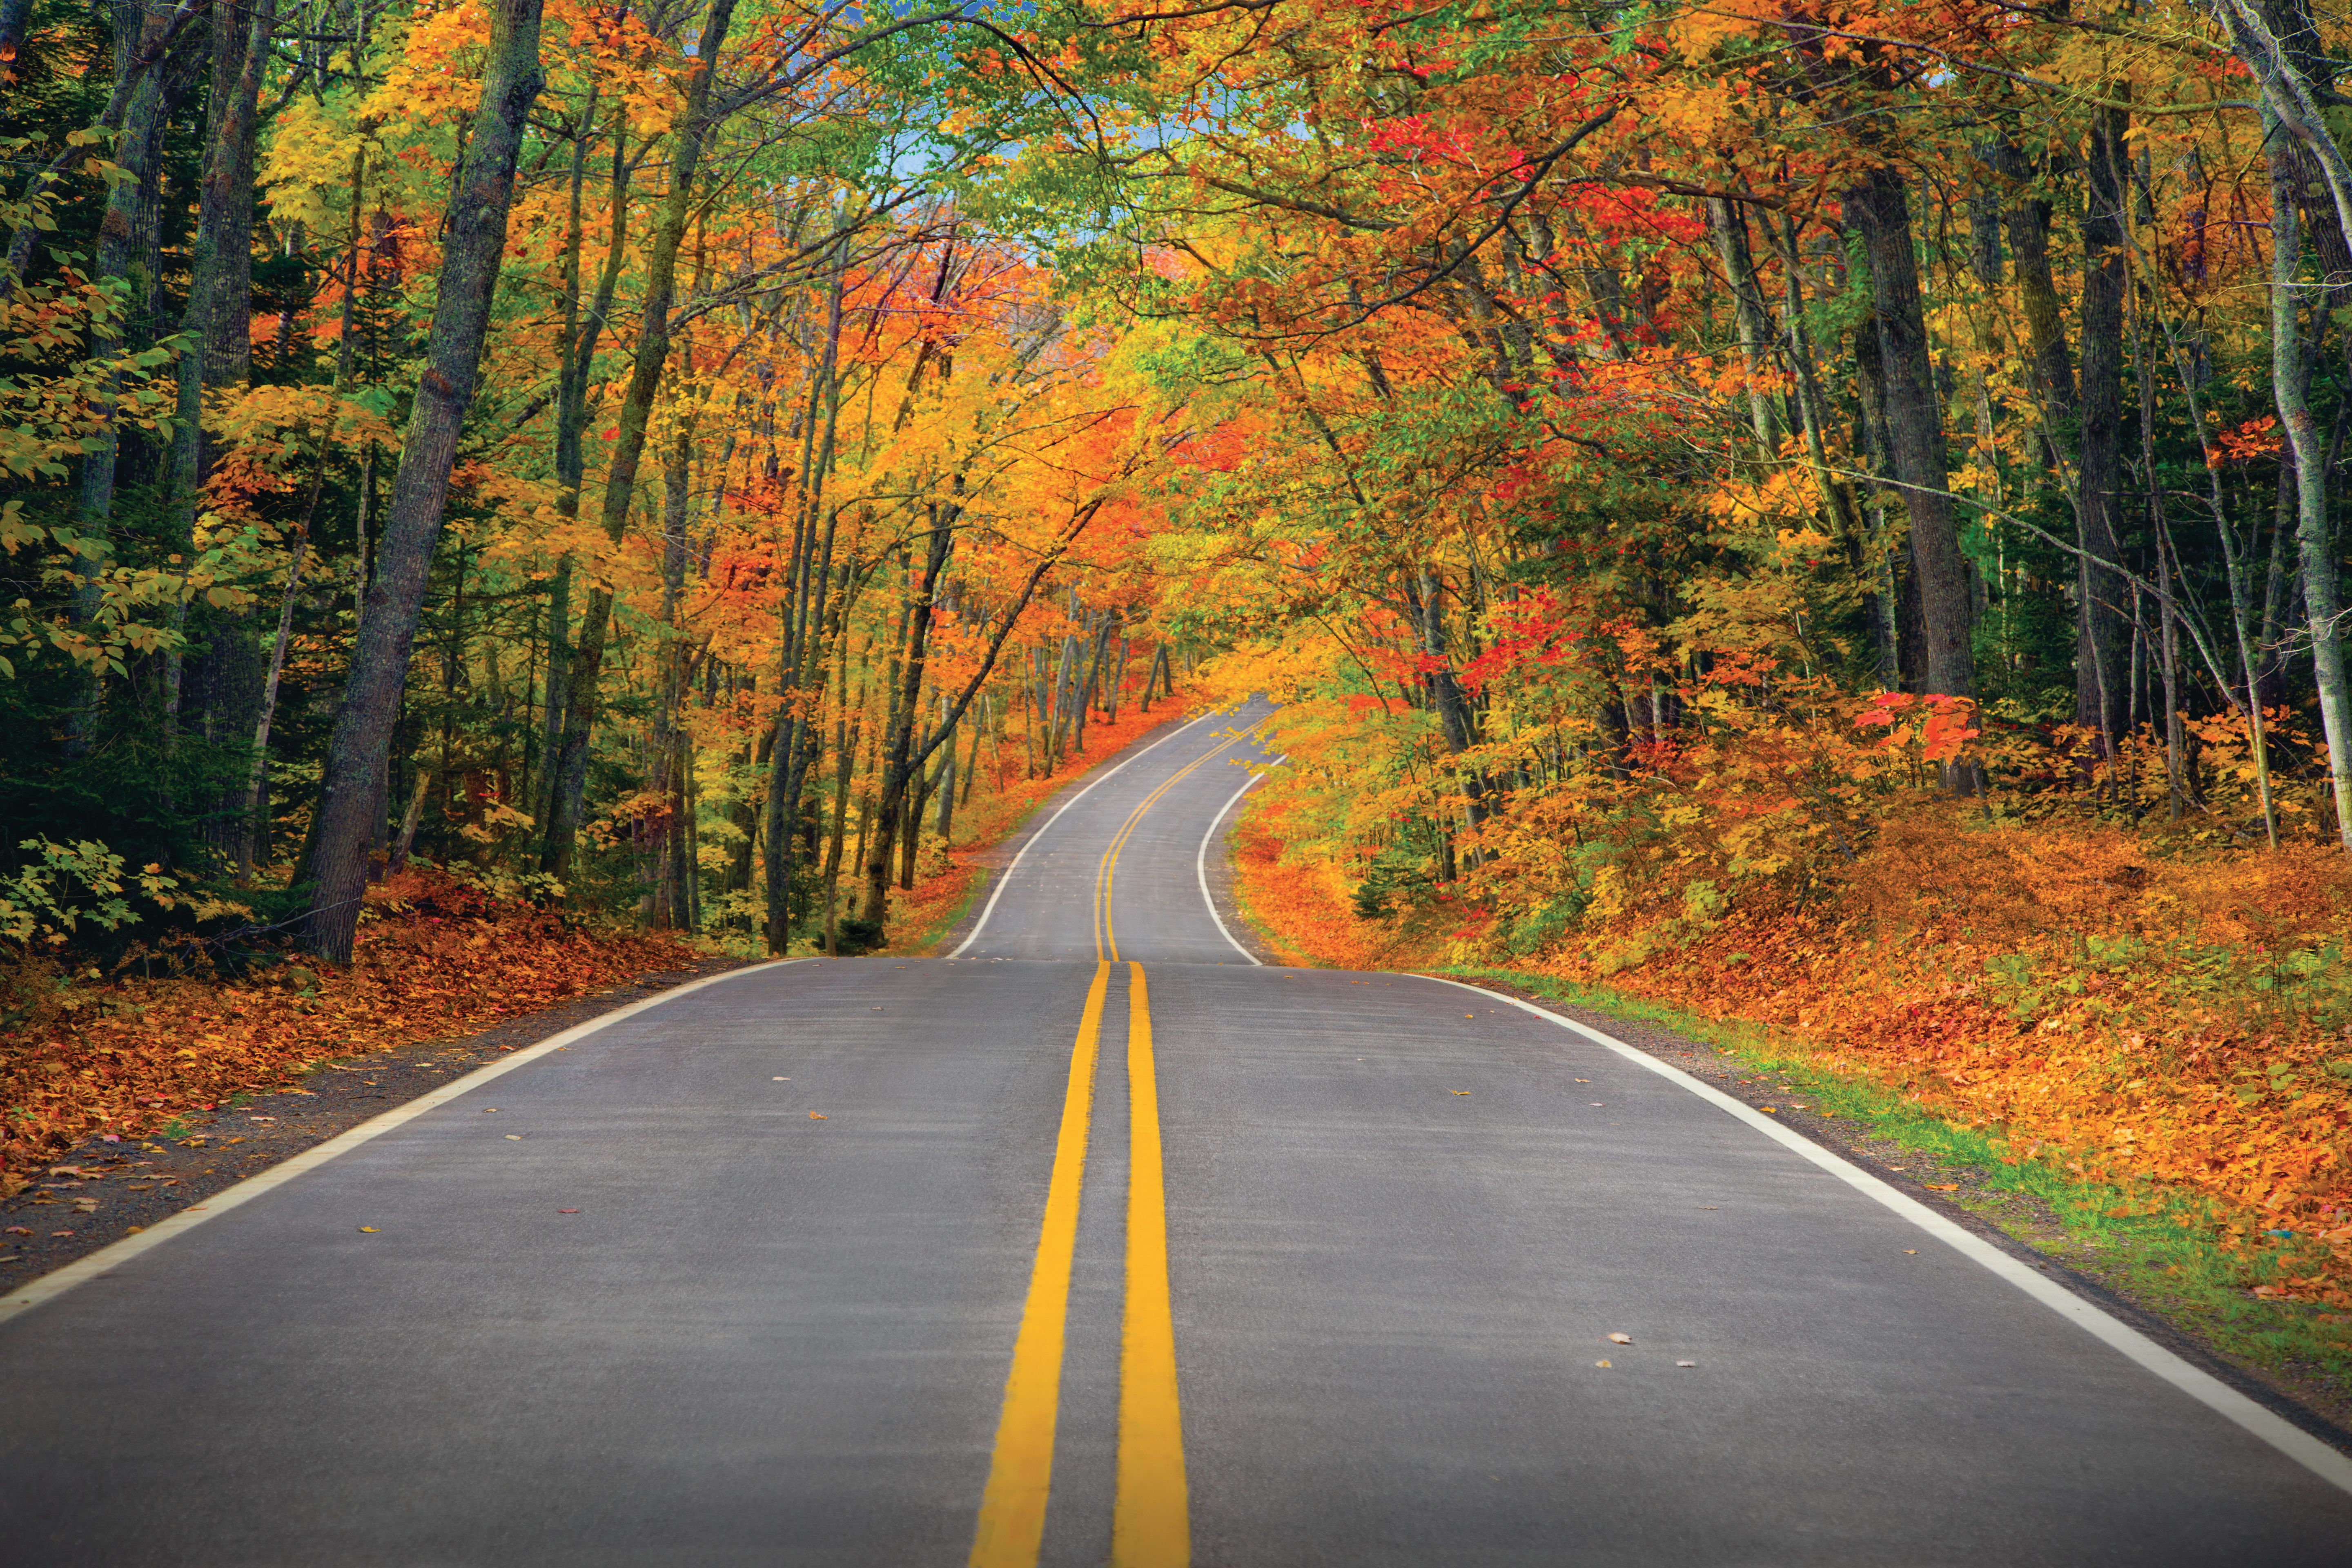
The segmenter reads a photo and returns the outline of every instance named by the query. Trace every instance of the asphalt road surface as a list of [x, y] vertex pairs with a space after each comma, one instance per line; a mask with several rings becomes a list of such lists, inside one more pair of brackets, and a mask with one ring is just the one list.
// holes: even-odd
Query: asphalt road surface
[[1205, 895], [1220, 816], [1246, 781], [1245, 713], [1196, 721], [1081, 784], [1032, 839], [955, 958], [792, 962], [704, 982], [509, 1059], [364, 1139], [354, 1135], [0, 1305], [0, 1563], [49, 1565], [878, 1564], [1068, 1565], [1851, 1564], [2252, 1565], [2352, 1564], [2352, 1468], [2131, 1334], [1849, 1169], [1645, 1059], [1496, 998], [1426, 979], [1262, 968], [1224, 933]]

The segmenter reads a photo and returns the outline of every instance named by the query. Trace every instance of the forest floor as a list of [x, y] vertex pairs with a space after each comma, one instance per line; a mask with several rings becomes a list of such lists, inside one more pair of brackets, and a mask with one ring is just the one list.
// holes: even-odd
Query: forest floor
[[[0, 976], [0, 1106], [7, 1121], [0, 1145], [0, 1198], [21, 1194], [42, 1169], [92, 1143], [125, 1151], [252, 1096], [298, 1089], [328, 1064], [375, 1059], [386, 1051], [458, 1038], [472, 1030], [528, 1016], [534, 1026], [549, 1007], [606, 994], [642, 976], [701, 973], [714, 958], [670, 938], [585, 926], [553, 910], [499, 900], [439, 872], [408, 870], [371, 889], [351, 966], [336, 971], [293, 953], [261, 947], [215, 960], [202, 949], [186, 949], [175, 963], [133, 958], [107, 970], [31, 958]], [[21, 1227], [6, 1238], [27, 1244]]]
[[146, 1133], [95, 1133], [58, 1152], [47, 1168], [0, 1206], [0, 1296], [124, 1237], [511, 1052], [686, 982], [742, 966], [748, 960], [695, 954], [679, 967], [632, 975], [492, 1025], [477, 1032], [391, 1046], [360, 1055], [307, 1062], [299, 1076], [176, 1113]]
[[[2057, 844], [2048, 826], [1964, 847], [1987, 879], [1973, 900], [1949, 866], [1922, 868], [1916, 835], [1891, 834], [1870, 873], [1887, 888], [1940, 888], [1941, 910], [1895, 935], [1870, 896], [1821, 919], [1611, 929], [1558, 952], [1518, 956], [1485, 950], [1457, 908], [1382, 921], [1358, 918], [1347, 882], [1328, 864], [1286, 865], [1281, 844], [1248, 818], [1235, 835], [1234, 900], [1274, 962], [1317, 967], [1445, 973], [1543, 1002], [1697, 1073], [1985, 1233], [1993, 1232], [2165, 1341], [2233, 1369], [2231, 1382], [2342, 1429], [2352, 1426], [2352, 1131], [2329, 997], [2280, 995], [2294, 967], [2344, 984], [2341, 962], [2289, 966], [2294, 953], [2341, 953], [2342, 872], [2329, 853], [2167, 865], [2116, 832], [2088, 828]], [[2184, 910], [2211, 913], [2170, 944], [2132, 919], [2153, 905], [2179, 926]]]

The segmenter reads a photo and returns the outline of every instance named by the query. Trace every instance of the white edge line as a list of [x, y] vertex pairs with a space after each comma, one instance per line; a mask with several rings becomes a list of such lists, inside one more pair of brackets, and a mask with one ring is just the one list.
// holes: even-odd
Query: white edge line
[[2129, 1326], [1923, 1204], [1827, 1149], [1686, 1072], [1594, 1028], [1516, 997], [1437, 974], [1420, 976], [1500, 1000], [1584, 1036], [1743, 1121], [2003, 1279], [2131, 1360], [2343, 1490], [2352, 1493], [2352, 1457], [2348, 1457]]
[[[1252, 965], [1264, 966], [1263, 962], [1235, 939], [1218, 910], [1206, 877], [1205, 859], [1207, 849], [1226, 816], [1246, 793], [1263, 780], [1264, 773], [1253, 773], [1252, 776], [1226, 801], [1211, 823], [1201, 842], [1196, 858], [1196, 872], [1204, 901], [1221, 933]], [[1269, 769], [1281, 764], [1287, 758], [1286, 753], [1264, 765]]]
[[55, 1298], [220, 1215], [247, 1203], [527, 1063], [638, 1014], [698, 990], [751, 973], [813, 959], [772, 960], [697, 980], [609, 1012], [516, 1050], [209, 1196], [135, 1235], [127, 1237], [30, 1282], [0, 1301], [0, 1323]]
[[1224, 710], [1213, 709], [1172, 731], [1088, 781], [1055, 811], [1035, 832], [1030, 834], [999, 879], [971, 932], [957, 948], [945, 955], [948, 959], [959, 958], [976, 942], [1030, 847], [1045, 837], [1063, 814], [1069, 810], [1095, 788], [1154, 749]]

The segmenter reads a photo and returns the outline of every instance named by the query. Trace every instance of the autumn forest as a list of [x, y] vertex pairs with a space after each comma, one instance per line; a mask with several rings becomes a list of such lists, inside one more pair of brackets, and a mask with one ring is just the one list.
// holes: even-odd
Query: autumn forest
[[[166, 973], [310, 993], [420, 907], [775, 952], [919, 952], [987, 877], [975, 857], [1073, 777], [1171, 716], [1266, 696], [1271, 770], [1234, 837], [1241, 909], [1297, 963], [1517, 969], [1785, 1032], [1845, 1069], [2088, 1174], [2195, 1193], [2241, 1238], [2282, 1215], [2312, 1244], [2263, 1264], [2272, 1295], [2352, 1308], [2351, 718], [2341, 565], [2352, 426], [2352, 118], [2335, 25], [2298, 0], [2059, 6], [1988, 0], [1748, 0], [1631, 5], [1307, 0], [869, 8], [761, 0], [0, 0], [0, 936], [18, 970], [9, 1160], [19, 1164], [181, 1080], [115, 1059], [72, 1089], [39, 1075], [107, 1049], [110, 1004], [59, 996]], [[270, 1063], [335, 1043], [310, 1023]]]

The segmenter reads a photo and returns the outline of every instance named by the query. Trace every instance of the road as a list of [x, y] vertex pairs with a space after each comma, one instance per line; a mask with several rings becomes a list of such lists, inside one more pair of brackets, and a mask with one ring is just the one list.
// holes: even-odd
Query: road
[[1496, 998], [1427, 979], [1260, 967], [1226, 936], [1203, 894], [1217, 817], [1243, 785], [1241, 714], [1194, 721], [1077, 786], [1028, 843], [957, 957], [789, 962], [705, 982], [530, 1052], [278, 1184], [103, 1255], [74, 1288], [0, 1305], [0, 1562], [61, 1565], [1048, 1564], [1063, 1565], [1825, 1564], [2328, 1564], [2352, 1563], [2352, 1474], [2123, 1331], [1864, 1178], [1645, 1058]]

